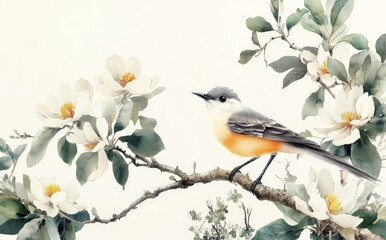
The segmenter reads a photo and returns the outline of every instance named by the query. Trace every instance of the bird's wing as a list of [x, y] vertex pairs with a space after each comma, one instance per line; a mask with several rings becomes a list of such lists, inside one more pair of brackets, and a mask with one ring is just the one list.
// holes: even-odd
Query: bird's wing
[[256, 136], [267, 139], [274, 140], [296, 145], [305, 145], [309, 147], [315, 148], [319, 148], [319, 145], [305, 138], [273, 120], [251, 109], [246, 109], [241, 111], [234, 113], [229, 119], [227, 124], [230, 131], [241, 134], [253, 136]]

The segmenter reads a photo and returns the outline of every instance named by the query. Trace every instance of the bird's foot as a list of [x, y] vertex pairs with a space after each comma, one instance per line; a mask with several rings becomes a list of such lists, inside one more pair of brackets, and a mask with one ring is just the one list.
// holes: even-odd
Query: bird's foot
[[233, 179], [236, 173], [239, 172], [240, 172], [240, 168], [238, 167], [237, 167], [233, 169], [230, 173], [228, 177], [228, 181], [233, 182]]
[[261, 179], [260, 177], [258, 178], [253, 182], [251, 186], [250, 191], [253, 192], [258, 184], [262, 184]]

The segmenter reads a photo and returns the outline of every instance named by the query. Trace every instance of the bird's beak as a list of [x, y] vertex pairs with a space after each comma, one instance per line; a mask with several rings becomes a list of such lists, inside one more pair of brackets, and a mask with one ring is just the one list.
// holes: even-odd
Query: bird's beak
[[199, 97], [200, 97], [206, 101], [210, 100], [210, 97], [206, 94], [199, 93], [193, 92], [191, 93]]

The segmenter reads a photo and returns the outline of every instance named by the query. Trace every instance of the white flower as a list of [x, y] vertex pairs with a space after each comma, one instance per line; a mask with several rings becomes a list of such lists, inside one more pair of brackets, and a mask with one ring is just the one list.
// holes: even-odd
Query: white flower
[[298, 197], [294, 197], [296, 209], [306, 214], [319, 220], [324, 220], [329, 219], [338, 225], [343, 228], [353, 228], [359, 225], [364, 219], [350, 215], [350, 213], [354, 212], [356, 203], [360, 194], [357, 194], [358, 190], [358, 180], [352, 180], [343, 186], [338, 182], [334, 182], [331, 174], [326, 168], [317, 174], [311, 169], [310, 176], [310, 182], [307, 188], [307, 192], [309, 196], [308, 201], [304, 201]]
[[331, 75], [327, 67], [327, 62], [329, 55], [329, 53], [324, 50], [322, 46], [319, 46], [317, 55], [315, 55], [309, 51], [307, 50], [302, 51], [301, 55], [300, 56], [301, 60], [307, 65], [307, 71], [308, 75], [310, 75], [312, 80], [316, 81], [319, 77], [322, 82], [323, 82], [329, 86], [333, 85], [334, 84], [336, 80], [335, 76]]
[[62, 211], [68, 214], [73, 214], [83, 209], [76, 201], [77, 201], [79, 197], [79, 193], [76, 187], [73, 183], [69, 182], [58, 183], [54, 178], [45, 178], [43, 177], [39, 180], [34, 178], [30, 178], [30, 188], [29, 197], [36, 207], [41, 210], [46, 211], [48, 216], [54, 217], [61, 211]]
[[96, 122], [97, 134], [94, 130], [89, 122], [86, 122], [83, 127], [83, 129], [72, 129], [69, 133], [66, 138], [68, 142], [79, 144], [83, 144], [86, 150], [93, 152], [97, 152], [98, 156], [98, 164], [96, 170], [87, 178], [90, 180], [94, 180], [103, 175], [103, 174], [107, 168], [108, 164], [108, 158], [104, 149], [104, 148], [108, 143], [107, 139], [108, 133], [108, 124], [104, 118], [98, 118]]
[[138, 59], [134, 57], [130, 57], [125, 64], [121, 57], [114, 55], [107, 59], [106, 66], [106, 70], [103, 74], [99, 79], [98, 89], [103, 93], [110, 96], [119, 96], [125, 94], [139, 95], [143, 95], [151, 93], [154, 89], [158, 82], [158, 77], [147, 78], [149, 77], [140, 77], [141, 69], [141, 65]]
[[322, 121], [332, 126], [333, 127], [322, 129], [318, 129], [319, 132], [326, 134], [329, 138], [333, 139], [333, 144], [337, 146], [354, 143], [360, 136], [359, 127], [365, 124], [373, 117], [375, 109], [372, 96], [369, 96], [367, 92], [363, 94], [363, 88], [360, 86], [355, 86], [346, 94], [342, 89], [336, 96], [334, 105], [319, 109], [319, 115]]
[[42, 119], [47, 127], [61, 128], [67, 124], [78, 120], [84, 115], [88, 113], [92, 110], [92, 106], [91, 101], [93, 93], [92, 92], [92, 85], [87, 81], [82, 79], [77, 81], [75, 86], [75, 90], [69, 85], [65, 83], [60, 85], [57, 98], [53, 96], [48, 96], [44, 104], [38, 103], [36, 106], [36, 114]]

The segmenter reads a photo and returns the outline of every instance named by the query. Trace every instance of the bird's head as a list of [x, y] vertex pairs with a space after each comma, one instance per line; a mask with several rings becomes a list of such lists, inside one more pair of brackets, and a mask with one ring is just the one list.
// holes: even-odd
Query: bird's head
[[232, 89], [224, 87], [215, 87], [205, 94], [193, 92], [193, 94], [205, 100], [209, 113], [216, 114], [222, 113], [223, 114], [231, 114], [241, 109], [242, 105], [239, 97], [238, 96]]

